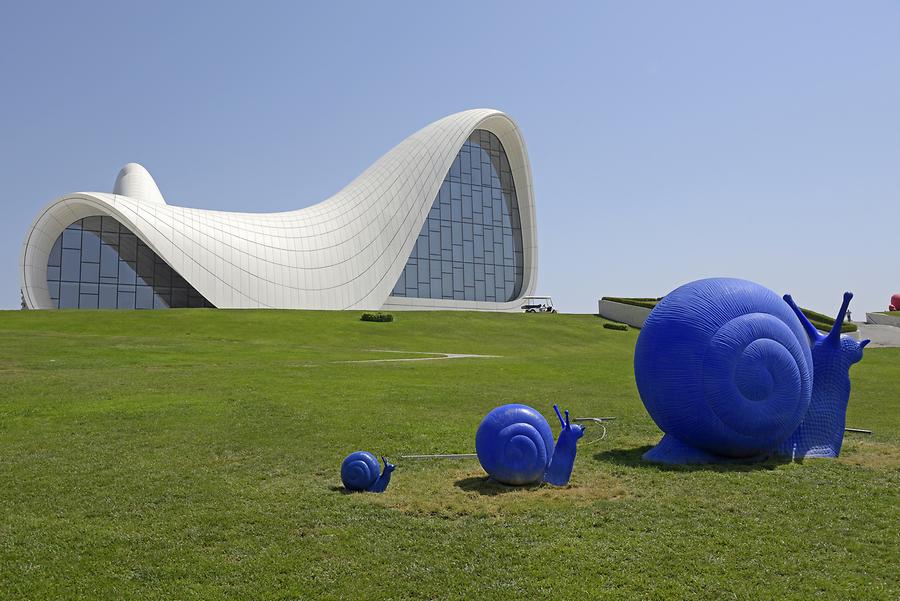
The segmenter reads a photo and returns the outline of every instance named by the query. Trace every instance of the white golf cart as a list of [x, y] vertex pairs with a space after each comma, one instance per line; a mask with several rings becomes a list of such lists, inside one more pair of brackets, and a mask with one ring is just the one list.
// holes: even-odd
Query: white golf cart
[[557, 312], [553, 306], [552, 298], [548, 296], [524, 296], [521, 308], [526, 312], [534, 313], [538, 312], [549, 313], [555, 313]]

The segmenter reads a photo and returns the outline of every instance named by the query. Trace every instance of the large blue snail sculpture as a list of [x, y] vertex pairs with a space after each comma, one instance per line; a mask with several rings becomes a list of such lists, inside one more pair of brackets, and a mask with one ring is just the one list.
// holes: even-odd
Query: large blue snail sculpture
[[561, 433], [555, 445], [549, 423], [536, 409], [523, 404], [507, 404], [494, 409], [487, 414], [476, 431], [476, 452], [483, 469], [496, 481], [510, 485], [524, 485], [543, 481], [558, 486], [565, 486], [570, 479], [576, 454], [577, 440], [583, 436], [585, 430], [579, 425], [570, 425], [568, 409], [563, 418], [556, 404], [554, 409], [561, 423]]
[[827, 335], [819, 333], [788, 295], [782, 298], [769, 289], [744, 279], [713, 278], [687, 283], [666, 296], [652, 311], [641, 330], [635, 349], [634, 368], [638, 390], [648, 412], [665, 435], [659, 444], [644, 455], [645, 460], [667, 463], [710, 463], [739, 460], [760, 460], [777, 454], [796, 460], [812, 457], [835, 457], [840, 453], [850, 390], [849, 367], [860, 360], [868, 340], [857, 342], [839, 332], [853, 294], [846, 292], [834, 326]]

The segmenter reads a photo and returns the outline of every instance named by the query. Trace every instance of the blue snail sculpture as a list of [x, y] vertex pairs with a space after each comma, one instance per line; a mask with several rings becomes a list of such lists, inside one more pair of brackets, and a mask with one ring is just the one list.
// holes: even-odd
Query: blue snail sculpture
[[669, 294], [650, 312], [635, 347], [634, 368], [638, 391], [650, 415], [665, 435], [658, 445], [645, 454], [643, 459], [666, 463], [709, 463], [738, 460], [760, 460], [776, 454], [795, 459], [811, 457], [836, 457], [840, 452], [850, 388], [849, 367], [860, 360], [868, 340], [859, 342], [839, 334], [852, 294], [847, 291], [833, 329], [826, 335], [819, 333], [788, 295], [782, 298], [763, 286], [741, 279], [713, 278], [688, 283]]
[[493, 478], [499, 482], [510, 485], [524, 485], [544, 481], [557, 486], [566, 486], [571, 476], [576, 452], [577, 440], [583, 436], [585, 430], [579, 425], [570, 425], [568, 410], [564, 420], [556, 404], [554, 408], [562, 426], [558, 442], [554, 444], [552, 433], [546, 419], [536, 410], [524, 404], [507, 404], [494, 409], [485, 416], [476, 432], [476, 452], [483, 469]]
[[371, 453], [364, 451], [357, 451], [347, 456], [343, 461], [341, 467], [341, 479], [346, 489], [353, 491], [384, 492], [390, 483], [391, 475], [396, 465], [390, 464], [383, 456], [384, 468], [383, 472], [376, 457]]

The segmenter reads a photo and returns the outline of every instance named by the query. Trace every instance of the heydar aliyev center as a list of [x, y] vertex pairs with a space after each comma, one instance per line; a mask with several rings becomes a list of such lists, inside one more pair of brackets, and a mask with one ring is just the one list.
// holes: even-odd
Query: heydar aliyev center
[[331, 198], [303, 209], [271, 214], [223, 212], [168, 205], [146, 168], [131, 162], [119, 172], [112, 193], [82, 192], [63, 195], [46, 206], [35, 219], [24, 242], [21, 259], [23, 299], [28, 308], [130, 309], [183, 307], [331, 309], [420, 309], [516, 310], [535, 286], [537, 273], [535, 208], [529, 162], [522, 134], [510, 118], [497, 110], [475, 109], [444, 117], [408, 137]]

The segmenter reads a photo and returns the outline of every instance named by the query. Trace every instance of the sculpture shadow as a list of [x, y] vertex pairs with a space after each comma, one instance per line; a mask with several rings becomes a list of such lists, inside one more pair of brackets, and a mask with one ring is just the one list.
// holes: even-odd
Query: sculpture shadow
[[791, 459], [778, 456], [772, 456], [762, 460], [736, 460], [720, 463], [698, 464], [673, 464], [657, 463], [643, 460], [642, 456], [653, 447], [649, 444], [628, 449], [613, 449], [597, 453], [593, 456], [595, 460], [616, 465], [667, 472], [696, 472], [700, 471], [723, 472], [746, 472], [775, 469], [779, 466], [790, 463]]
[[535, 490], [543, 486], [540, 482], [528, 485], [516, 486], [505, 485], [487, 476], [461, 478], [455, 482], [455, 486], [466, 492], [476, 492], [481, 495], [488, 496], [494, 496], [517, 491], [528, 490]]
[[333, 485], [329, 487], [330, 491], [338, 493], [345, 495], [349, 495], [356, 494], [364, 491], [351, 491], [342, 486]]

